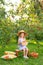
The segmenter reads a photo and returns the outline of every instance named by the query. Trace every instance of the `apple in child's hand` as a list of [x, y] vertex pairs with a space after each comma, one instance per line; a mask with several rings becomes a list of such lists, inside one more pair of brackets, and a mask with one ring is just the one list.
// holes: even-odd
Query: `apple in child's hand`
[[24, 41], [23, 40], [22, 45], [26, 45], [25, 46], [29, 43], [25, 41]]

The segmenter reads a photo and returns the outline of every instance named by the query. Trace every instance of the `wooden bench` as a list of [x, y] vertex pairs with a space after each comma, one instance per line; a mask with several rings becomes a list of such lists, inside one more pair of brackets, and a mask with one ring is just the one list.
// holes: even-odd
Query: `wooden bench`
[[[17, 57], [18, 55], [19, 57], [19, 52], [23, 52], [23, 50], [19, 50], [17, 48], [15, 52]], [[30, 51], [28, 49], [28, 53], [27, 56], [31, 55], [30, 54]]]

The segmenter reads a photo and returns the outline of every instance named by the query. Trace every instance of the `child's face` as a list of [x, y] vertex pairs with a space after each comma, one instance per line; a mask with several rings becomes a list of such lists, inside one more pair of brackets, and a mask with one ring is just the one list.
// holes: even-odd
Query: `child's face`
[[25, 34], [23, 33], [22, 32], [20, 36], [23, 38], [24, 38]]

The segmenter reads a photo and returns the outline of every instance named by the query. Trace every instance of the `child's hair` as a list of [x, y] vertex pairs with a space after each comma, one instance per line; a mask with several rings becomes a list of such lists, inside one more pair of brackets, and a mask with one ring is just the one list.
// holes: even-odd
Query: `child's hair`
[[[23, 33], [20, 33], [19, 37], [21, 37], [21, 34]], [[24, 36], [26, 35], [24, 34], [23, 32]]]

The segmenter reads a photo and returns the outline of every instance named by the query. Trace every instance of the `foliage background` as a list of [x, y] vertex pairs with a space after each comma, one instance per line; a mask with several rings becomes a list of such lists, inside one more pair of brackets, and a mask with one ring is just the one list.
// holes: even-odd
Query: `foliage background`
[[[7, 12], [6, 12], [4, 7], [5, 5], [10, 5], [11, 4], [12, 7], [15, 5], [11, 3], [8, 4], [5, 4], [5, 1], [4, 0], [0, 0], [0, 45], [4, 46], [10, 42], [12, 40], [17, 40], [18, 37], [17, 36], [18, 31], [22, 29], [26, 31], [28, 34], [28, 36], [26, 37], [28, 40], [31, 39], [35, 40], [33, 39], [38, 40], [43, 40], [43, 8], [41, 0], [40, 2], [37, 0], [22, 0], [22, 1], [17, 8], [17, 10], [15, 11], [12, 9], [11, 9]], [[20, 16], [19, 19], [17, 19], [13, 20], [15, 16]], [[9, 14], [10, 15], [7, 14], [8, 12]], [[12, 20], [11, 18], [12, 16]], [[6, 18], [6, 16], [7, 16], [7, 17]]]

